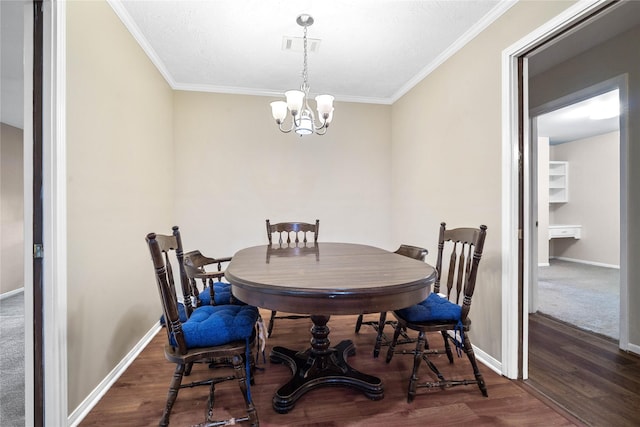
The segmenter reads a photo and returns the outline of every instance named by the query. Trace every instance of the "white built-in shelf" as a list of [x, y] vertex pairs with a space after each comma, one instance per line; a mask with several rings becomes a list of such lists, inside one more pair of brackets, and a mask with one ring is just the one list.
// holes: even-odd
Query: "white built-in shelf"
[[581, 239], [581, 225], [548, 225], [549, 235], [549, 239], [558, 238], [568, 238]]
[[549, 203], [562, 203], [568, 201], [568, 161], [549, 161]]

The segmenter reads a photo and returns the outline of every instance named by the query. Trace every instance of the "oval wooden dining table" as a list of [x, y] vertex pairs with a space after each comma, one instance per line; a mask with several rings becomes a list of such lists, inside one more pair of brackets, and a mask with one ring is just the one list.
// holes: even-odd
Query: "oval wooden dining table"
[[293, 409], [297, 400], [307, 392], [321, 386], [347, 386], [361, 391], [372, 400], [383, 399], [384, 393], [382, 381], [377, 377], [359, 372], [348, 365], [346, 358], [356, 353], [352, 340], [344, 340], [335, 346], [330, 346], [328, 321], [331, 315], [376, 313], [407, 307], [425, 299], [436, 276], [435, 268], [426, 263], [375, 247], [361, 244], [323, 242], [306, 246], [282, 247], [268, 245], [251, 247], [238, 251], [232, 258], [225, 275], [231, 284], [234, 296], [245, 303], [272, 310], [309, 314], [313, 323], [311, 330], [311, 348], [304, 350], [296, 350], [275, 346], [269, 355], [272, 362], [288, 364], [293, 374], [292, 378], [277, 390], [273, 398], [273, 408], [280, 413], [286, 413]]

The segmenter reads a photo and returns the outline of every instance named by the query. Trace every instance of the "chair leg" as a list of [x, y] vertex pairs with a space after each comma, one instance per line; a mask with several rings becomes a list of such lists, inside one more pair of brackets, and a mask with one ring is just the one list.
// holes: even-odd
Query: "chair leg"
[[177, 364], [170, 384], [165, 407], [162, 417], [160, 421], [159, 426], [164, 427], [169, 425], [169, 420], [171, 411], [177, 397], [182, 381], [185, 369], [185, 365], [181, 364]]
[[464, 334], [463, 342], [464, 350], [473, 368], [475, 378], [477, 382], [479, 388], [483, 396], [488, 397], [488, 392], [482, 375], [479, 370], [471, 343], [467, 333]]
[[425, 345], [425, 333], [421, 331], [418, 336], [415, 350], [414, 355], [414, 360], [412, 373], [410, 378], [407, 398], [407, 402], [410, 403], [414, 400], [416, 393], [416, 388], [418, 380], [418, 371], [420, 364], [422, 360], [423, 349]]
[[[251, 379], [249, 380], [250, 386], [254, 386], [255, 384], [255, 377], [256, 367], [259, 356], [258, 357], [258, 352], [255, 353], [255, 358], [253, 353], [251, 351], [250, 356], [250, 365], [249, 363], [250, 369], [249, 378]], [[244, 363], [246, 364], [246, 359]]]
[[386, 363], [389, 363], [393, 357], [398, 338], [402, 329], [399, 323], [397, 324], [396, 324], [392, 341], [388, 349], [386, 359]]
[[239, 380], [239, 386], [243, 396], [247, 410], [247, 414], [251, 425], [253, 427], [259, 426], [259, 424], [257, 412], [253, 402], [248, 393], [247, 378], [247, 374], [245, 366], [245, 361], [241, 356], [235, 355], [232, 360], [236, 378]]
[[363, 320], [363, 314], [360, 314], [357, 319], [355, 327], [355, 333], [359, 333]]
[[448, 331], [441, 331], [441, 333], [443, 337], [445, 349], [450, 364], [453, 364], [454, 362], [453, 354], [451, 349], [450, 342], [450, 338], [448, 334]]
[[375, 343], [373, 355], [376, 359], [379, 355], [380, 349], [382, 345], [383, 335], [383, 331], [386, 323], [386, 319], [387, 313], [386, 311], [380, 313], [379, 321], [377, 331], [376, 343]]
[[206, 418], [207, 423], [211, 423], [215, 421], [213, 415], [213, 409], [215, 402], [215, 386], [216, 382], [212, 381], [210, 385], [210, 389], [209, 394], [207, 405]]
[[193, 363], [188, 363], [185, 365], [184, 376], [189, 376], [191, 373], [193, 365]]
[[277, 311], [271, 311], [271, 314], [268, 326], [267, 333], [267, 337], [271, 337], [272, 332]]

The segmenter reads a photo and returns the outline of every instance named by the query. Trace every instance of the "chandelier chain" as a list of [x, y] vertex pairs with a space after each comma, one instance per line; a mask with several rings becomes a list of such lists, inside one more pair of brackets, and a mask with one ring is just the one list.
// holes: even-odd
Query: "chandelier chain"
[[302, 76], [303, 78], [302, 91], [307, 95], [309, 90], [308, 81], [308, 68], [307, 45], [307, 26], [305, 26], [303, 30], [303, 47], [304, 51], [303, 62], [303, 72]]

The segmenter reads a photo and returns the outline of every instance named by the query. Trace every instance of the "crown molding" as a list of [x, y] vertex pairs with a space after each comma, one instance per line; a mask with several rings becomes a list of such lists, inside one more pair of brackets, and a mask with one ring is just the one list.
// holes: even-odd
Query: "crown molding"
[[[336, 101], [344, 102], [391, 105], [398, 100], [474, 38], [515, 4], [518, 0], [506, 0], [500, 2], [480, 21], [460, 37], [446, 50], [411, 79], [390, 97], [382, 98], [378, 97], [336, 96]], [[249, 88], [191, 84], [179, 83], [175, 81], [153, 48], [146, 39], [139, 28], [123, 6], [120, 0], [107, 0], [108, 3], [165, 79], [171, 88], [175, 90], [194, 91], [228, 94], [277, 97], [281, 97], [282, 93], [264, 89], [249, 89]]]
[[120, 0], [107, 0], [107, 2], [111, 7], [137, 42], [142, 48], [152, 62], [170, 86], [175, 89], [176, 83], [169, 72], [166, 68], [156, 52], [143, 35], [141, 31], [122, 4]]
[[397, 91], [390, 99], [392, 104], [397, 101], [447, 60], [461, 49], [508, 10], [517, 3], [517, 0], [507, 0], [501, 2], [496, 6], [481, 20], [466, 32], [444, 51], [433, 61], [424, 68]]

